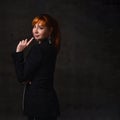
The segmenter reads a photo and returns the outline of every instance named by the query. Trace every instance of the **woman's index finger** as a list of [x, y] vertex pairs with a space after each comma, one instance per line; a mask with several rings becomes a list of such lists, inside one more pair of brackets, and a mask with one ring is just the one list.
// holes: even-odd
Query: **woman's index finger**
[[27, 42], [27, 46], [31, 43], [34, 38], [33, 37]]

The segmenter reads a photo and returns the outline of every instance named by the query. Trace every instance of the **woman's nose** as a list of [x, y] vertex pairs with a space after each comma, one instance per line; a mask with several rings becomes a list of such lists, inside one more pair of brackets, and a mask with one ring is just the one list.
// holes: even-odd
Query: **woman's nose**
[[38, 33], [38, 28], [35, 28], [35, 33]]

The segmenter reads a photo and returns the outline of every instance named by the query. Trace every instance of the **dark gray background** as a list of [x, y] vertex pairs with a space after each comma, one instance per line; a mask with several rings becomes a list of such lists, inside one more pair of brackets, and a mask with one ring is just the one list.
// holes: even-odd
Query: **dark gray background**
[[111, 1], [108, 2], [100, 0], [5, 0], [0, 3], [0, 120], [23, 120], [21, 104], [22, 106], [22, 94], [23, 86], [17, 82], [17, 81], [11, 56], [11, 54], [14, 50], [19, 40], [31, 37], [31, 22], [34, 17], [42, 13], [48, 13], [53, 16], [58, 20], [60, 26], [62, 39], [61, 42], [61, 50], [59, 55], [57, 61], [55, 76], [55, 86], [58, 96], [60, 102], [61, 110], [61, 115], [60, 119], [71, 120], [118, 120], [119, 118], [120, 89], [120, 41], [120, 21], [120, 3]]

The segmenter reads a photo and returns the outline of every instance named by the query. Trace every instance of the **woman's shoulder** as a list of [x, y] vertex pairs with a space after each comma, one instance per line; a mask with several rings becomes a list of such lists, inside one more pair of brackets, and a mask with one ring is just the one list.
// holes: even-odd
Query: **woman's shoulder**
[[44, 41], [40, 43], [36, 42], [36, 43], [32, 45], [31, 50], [34, 51], [38, 51], [42, 52], [49, 51], [50, 52], [51, 51], [55, 51], [53, 52], [57, 51], [55, 47], [52, 43], [47, 40]]

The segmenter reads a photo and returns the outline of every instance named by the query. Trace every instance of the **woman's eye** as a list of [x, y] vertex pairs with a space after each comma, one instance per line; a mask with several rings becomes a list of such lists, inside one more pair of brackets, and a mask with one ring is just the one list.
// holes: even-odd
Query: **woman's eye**
[[45, 29], [43, 27], [39, 27], [39, 29]]
[[36, 28], [36, 26], [33, 26], [33, 28]]
[[35, 28], [35, 26], [32, 27]]

